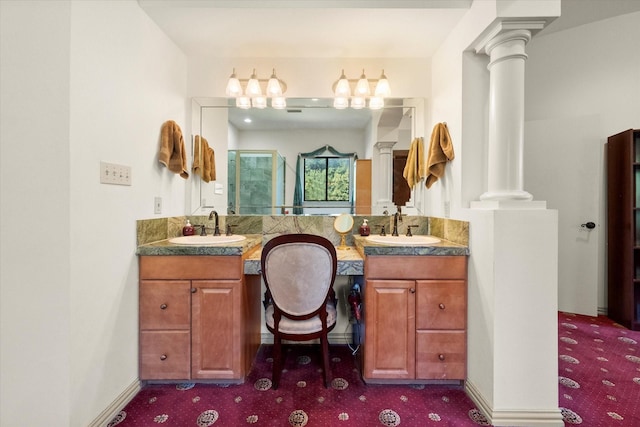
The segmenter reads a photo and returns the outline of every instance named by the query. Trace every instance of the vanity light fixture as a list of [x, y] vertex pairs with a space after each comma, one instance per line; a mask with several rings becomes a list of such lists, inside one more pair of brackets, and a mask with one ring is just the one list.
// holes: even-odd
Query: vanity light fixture
[[[364, 69], [359, 79], [348, 79], [342, 69], [341, 75], [337, 81], [333, 84], [334, 98], [334, 108], [341, 109], [349, 107], [356, 109], [360, 109], [365, 107], [368, 99], [369, 109], [380, 109], [384, 107], [384, 99], [391, 94], [389, 82], [383, 70], [379, 79], [367, 79]], [[351, 86], [354, 82], [355, 85], [352, 96]], [[375, 84], [372, 97], [371, 84]]]
[[[282, 109], [286, 108], [286, 100], [283, 95], [287, 88], [286, 83], [277, 77], [274, 69], [269, 79], [259, 79], [254, 68], [249, 79], [240, 79], [236, 76], [235, 67], [226, 85], [226, 95], [236, 99], [236, 107], [246, 109], [253, 107], [262, 109], [267, 107], [267, 99], [271, 98], [271, 107], [277, 109]], [[247, 84], [243, 91], [243, 83]]]

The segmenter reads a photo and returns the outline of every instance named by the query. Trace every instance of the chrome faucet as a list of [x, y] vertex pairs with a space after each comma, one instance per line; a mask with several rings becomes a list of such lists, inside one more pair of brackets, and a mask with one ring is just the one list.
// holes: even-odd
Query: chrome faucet
[[214, 234], [214, 236], [220, 236], [219, 222], [219, 218], [218, 213], [214, 210], [212, 210], [209, 215], [209, 220], [212, 220], [214, 216], [215, 217]]

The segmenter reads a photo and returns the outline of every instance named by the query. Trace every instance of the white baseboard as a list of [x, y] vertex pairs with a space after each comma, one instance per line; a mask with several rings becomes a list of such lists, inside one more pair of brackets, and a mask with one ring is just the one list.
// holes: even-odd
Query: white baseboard
[[102, 412], [99, 416], [90, 423], [88, 427], [105, 427], [133, 398], [142, 388], [142, 384], [140, 380], [136, 379], [106, 408]]
[[565, 424], [559, 408], [546, 411], [537, 411], [525, 410], [521, 411], [507, 410], [494, 410], [491, 405], [484, 397], [471, 381], [465, 381], [465, 391], [478, 408], [487, 418], [490, 424], [497, 427], [502, 426], [508, 426], [515, 427], [519, 426], [526, 427], [535, 427], [539, 426], [550, 427], [564, 427]]

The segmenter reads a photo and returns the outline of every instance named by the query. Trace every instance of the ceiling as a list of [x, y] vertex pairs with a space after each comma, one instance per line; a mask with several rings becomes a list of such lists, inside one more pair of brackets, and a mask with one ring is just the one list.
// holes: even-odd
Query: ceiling
[[137, 0], [141, 7], [188, 56], [199, 55], [210, 57], [256, 58], [264, 57], [277, 58], [354, 58], [430, 57], [471, 5], [472, 0], [297, 0], [234, 0]]
[[[162, 30], [189, 56], [229, 58], [429, 58], [470, 8], [473, 0], [138, 0], [139, 5]], [[539, 34], [547, 34], [623, 14], [640, 11], [640, 0], [561, 0], [562, 14]], [[253, 128], [258, 126], [260, 113], [271, 115], [262, 123], [273, 128], [272, 121], [279, 118], [298, 121], [313, 116], [308, 108], [296, 113], [282, 111], [246, 109], [238, 120], [250, 113], [257, 117]], [[358, 118], [368, 110], [339, 110], [324, 108], [321, 113], [325, 116], [336, 112], [341, 115], [330, 118], [322, 117], [324, 123], [329, 119], [335, 128], [339, 122], [345, 121], [354, 125], [368, 118]], [[297, 100], [298, 104], [308, 104], [309, 100]], [[245, 125], [238, 121], [241, 128]]]
[[[469, 9], [473, 0], [138, 0], [139, 5], [176, 44], [189, 56], [248, 58], [399, 58], [431, 57], [441, 43]], [[640, 11], [640, 0], [561, 0], [562, 16], [550, 24], [541, 34], [554, 32], [623, 14]]]

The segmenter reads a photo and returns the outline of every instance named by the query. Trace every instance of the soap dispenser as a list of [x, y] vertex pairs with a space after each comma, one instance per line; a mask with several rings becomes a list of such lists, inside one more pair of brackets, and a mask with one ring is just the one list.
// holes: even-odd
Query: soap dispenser
[[187, 220], [185, 225], [182, 230], [183, 236], [190, 236], [195, 234], [195, 231], [193, 226], [191, 225], [189, 220]]
[[370, 228], [368, 224], [368, 220], [366, 219], [364, 219], [362, 224], [359, 229], [359, 232], [361, 236], [369, 236], [370, 234]]

